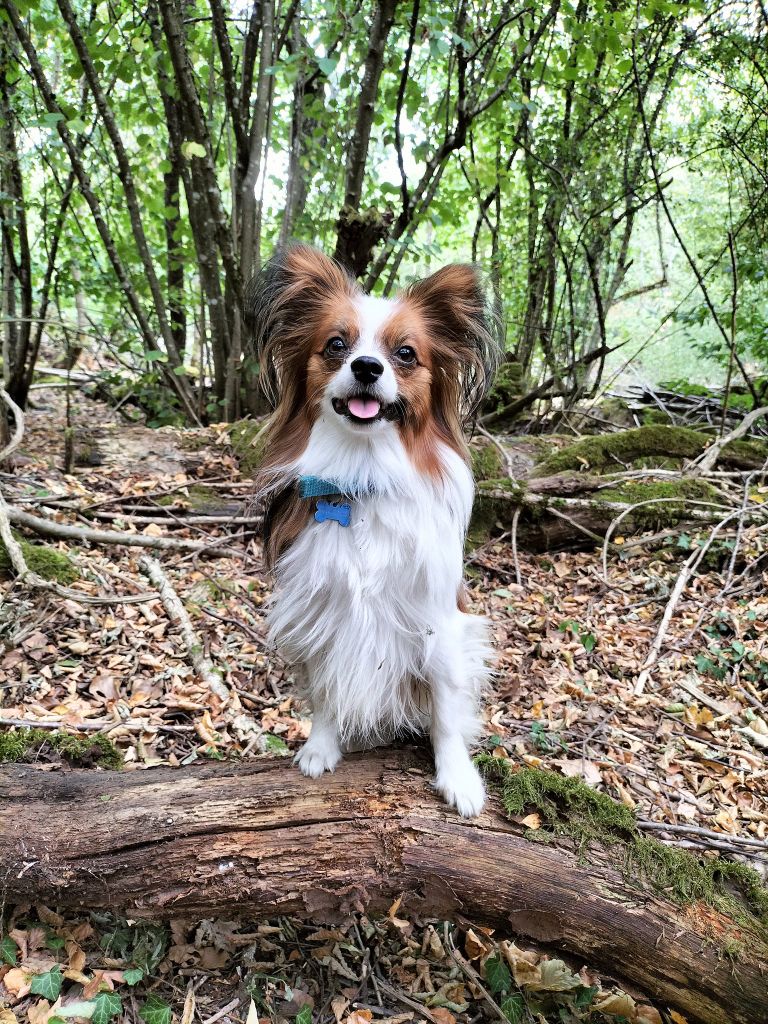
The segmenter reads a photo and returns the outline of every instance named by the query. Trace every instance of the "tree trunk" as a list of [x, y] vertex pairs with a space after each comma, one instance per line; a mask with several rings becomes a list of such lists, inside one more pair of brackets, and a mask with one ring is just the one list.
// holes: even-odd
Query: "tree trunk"
[[[0, 787], [5, 811], [0, 818], [0, 858], [4, 901], [33, 901], [74, 908], [123, 910], [144, 918], [295, 914], [328, 920], [362, 909], [383, 910], [404, 892], [407, 912], [446, 917], [461, 913], [476, 922], [504, 928], [584, 957], [589, 963], [631, 981], [659, 1001], [704, 1024], [752, 1024], [764, 1018], [765, 973], [768, 969], [768, 948], [727, 917], [708, 906], [679, 907], [618, 872], [606, 852], [590, 850], [588, 863], [568, 848], [524, 839], [522, 827], [510, 823], [493, 797], [484, 815], [470, 823], [450, 812], [429, 786], [432, 763], [413, 748], [353, 755], [319, 781], [306, 780], [285, 758], [264, 758], [249, 762], [123, 772], [79, 771], [43, 772], [33, 767], [5, 766], [0, 769]], [[749, 959], [733, 961], [720, 948], [727, 941], [749, 940]]]

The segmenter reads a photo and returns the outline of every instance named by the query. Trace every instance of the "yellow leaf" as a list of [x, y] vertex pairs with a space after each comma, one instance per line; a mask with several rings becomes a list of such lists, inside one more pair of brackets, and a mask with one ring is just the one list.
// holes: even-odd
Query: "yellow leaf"
[[689, 1023], [686, 1017], [674, 1010], [670, 1010], [669, 1013], [670, 1018], [673, 1024], [689, 1024]]
[[470, 928], [467, 931], [465, 939], [465, 950], [467, 957], [471, 960], [477, 959], [485, 953], [486, 947], [477, 935], [474, 930]]
[[541, 828], [541, 817], [537, 812], [533, 812], [521, 820], [520, 824], [527, 828], [536, 830]]
[[607, 993], [594, 1003], [594, 1009], [602, 1013], [631, 1018], [633, 1017], [636, 1005], [634, 999], [626, 993], [620, 991], [613, 993]]

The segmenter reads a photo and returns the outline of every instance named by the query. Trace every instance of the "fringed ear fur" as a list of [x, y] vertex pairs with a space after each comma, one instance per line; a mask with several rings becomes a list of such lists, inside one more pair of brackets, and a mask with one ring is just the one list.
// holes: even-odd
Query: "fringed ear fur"
[[481, 276], [477, 269], [469, 265], [455, 264], [443, 268], [424, 280], [410, 286], [403, 297], [417, 306], [433, 339], [439, 369], [444, 373], [459, 372], [461, 382], [458, 413], [465, 422], [474, 416], [491, 385], [500, 361], [502, 348], [500, 326], [490, 310]]
[[274, 408], [284, 395], [287, 386], [305, 378], [307, 345], [313, 334], [313, 325], [324, 304], [334, 292], [348, 296], [354, 295], [357, 290], [355, 282], [338, 263], [309, 245], [294, 243], [276, 252], [246, 287], [244, 307], [246, 323], [249, 328], [260, 366], [259, 382]]

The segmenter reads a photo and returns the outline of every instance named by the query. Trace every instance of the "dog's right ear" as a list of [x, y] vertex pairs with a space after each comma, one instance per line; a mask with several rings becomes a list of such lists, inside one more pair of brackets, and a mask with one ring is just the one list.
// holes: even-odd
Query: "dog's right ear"
[[313, 322], [336, 293], [351, 297], [356, 291], [355, 282], [337, 262], [311, 246], [300, 243], [294, 243], [277, 251], [246, 287], [244, 297], [244, 315], [259, 363], [259, 379], [263, 390], [273, 407], [277, 405], [289, 379], [296, 381], [304, 378], [308, 356], [308, 345], [314, 333]]

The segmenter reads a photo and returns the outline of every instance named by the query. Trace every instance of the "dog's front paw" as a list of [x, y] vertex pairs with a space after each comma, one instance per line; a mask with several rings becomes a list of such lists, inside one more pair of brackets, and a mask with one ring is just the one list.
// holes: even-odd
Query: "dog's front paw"
[[317, 778], [327, 771], [333, 771], [341, 758], [342, 754], [338, 746], [324, 743], [312, 743], [311, 737], [294, 758], [294, 762], [298, 765], [303, 774], [308, 777]]
[[441, 794], [449, 805], [454, 806], [460, 815], [467, 818], [471, 818], [480, 814], [485, 802], [485, 790], [478, 771], [470, 760], [466, 764], [438, 771], [433, 785]]

